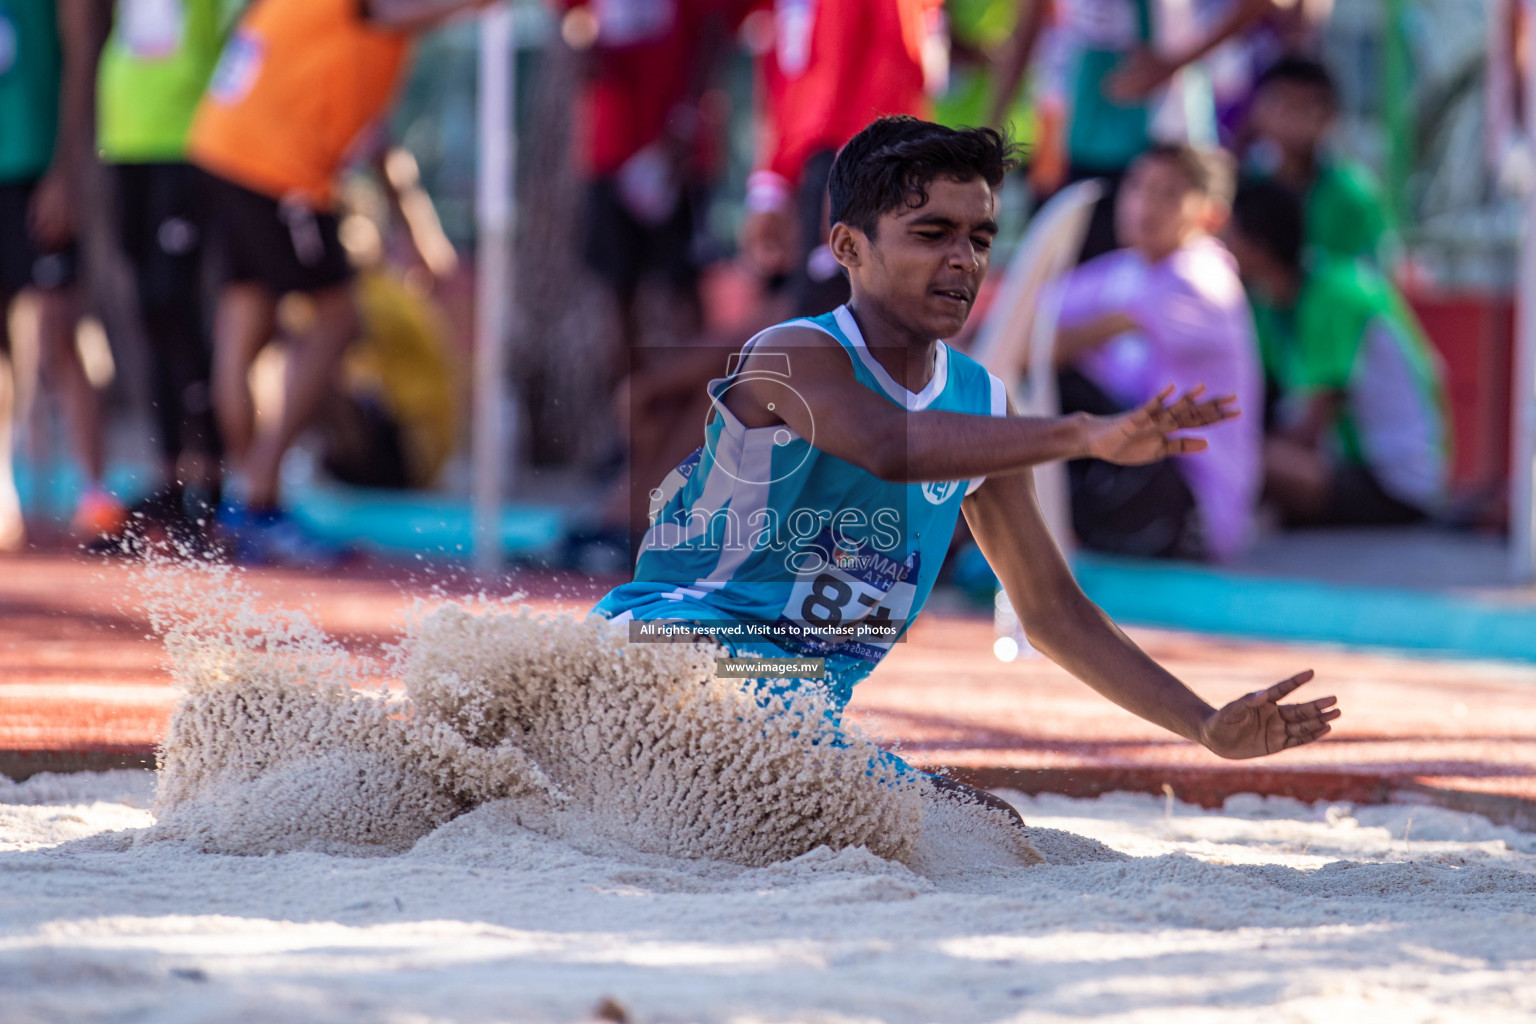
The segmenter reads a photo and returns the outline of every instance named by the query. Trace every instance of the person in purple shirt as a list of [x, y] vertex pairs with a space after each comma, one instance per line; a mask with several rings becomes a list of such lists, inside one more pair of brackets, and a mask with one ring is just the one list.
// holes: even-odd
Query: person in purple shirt
[[[1262, 380], [1251, 314], [1232, 256], [1213, 236], [1229, 215], [1234, 175], [1227, 155], [1183, 145], [1157, 145], [1133, 162], [1116, 206], [1116, 232], [1128, 245], [1076, 267], [1062, 282], [1056, 353], [1064, 411], [1104, 412], [1135, 407], [1171, 385], [1181, 390], [1203, 384], [1211, 394], [1234, 394], [1241, 409], [1262, 408]], [[1074, 530], [1085, 547], [1123, 554], [1228, 561], [1240, 555], [1250, 543], [1262, 475], [1262, 418], [1252, 414], [1220, 424], [1206, 432], [1210, 449], [1198, 460], [1175, 459], [1142, 467], [1115, 467], [1085, 460], [1071, 466]]]

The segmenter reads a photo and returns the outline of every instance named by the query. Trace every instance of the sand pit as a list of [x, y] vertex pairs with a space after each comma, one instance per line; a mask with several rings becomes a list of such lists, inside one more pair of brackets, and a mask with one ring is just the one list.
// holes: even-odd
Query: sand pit
[[135, 842], [153, 825], [151, 774], [122, 772], [0, 782], [0, 977], [6, 1022], [115, 1021], [577, 1021], [608, 996], [639, 1022], [880, 1021], [1231, 1021], [1469, 1021], [1528, 1020], [1536, 1011], [1536, 838], [1451, 812], [1409, 807], [1311, 807], [1287, 801], [1235, 798], [1221, 814], [1128, 794], [1091, 801], [1015, 797], [1050, 864], [1026, 868], [986, 865], [936, 880], [861, 849], [818, 849], [790, 861], [757, 868], [620, 850], [584, 851], [516, 824], [513, 801], [492, 801], [441, 826], [399, 856], [349, 857], [303, 852], [247, 857], [204, 853], [188, 842]]

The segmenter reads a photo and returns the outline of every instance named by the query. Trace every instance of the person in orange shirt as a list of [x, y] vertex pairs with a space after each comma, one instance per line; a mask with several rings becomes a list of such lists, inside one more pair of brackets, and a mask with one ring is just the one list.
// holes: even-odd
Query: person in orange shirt
[[[213, 396], [218, 425], [233, 470], [219, 524], [234, 542], [234, 557], [245, 562], [306, 562], [333, 556], [304, 534], [279, 506], [279, 471], [282, 457], [314, 415], [332, 383], [345, 347], [358, 333], [358, 315], [349, 285], [351, 270], [339, 239], [334, 181], [360, 136], [386, 110], [407, 63], [411, 38], [466, 7], [486, 5], [494, 0], [259, 0], [247, 12], [225, 48], [191, 127], [188, 158], [203, 171], [211, 246], [222, 261], [222, 282], [214, 327]], [[312, 325], [293, 340], [280, 417], [274, 428], [257, 432], [248, 374], [255, 357], [274, 334], [277, 299], [290, 292], [307, 293], [313, 304]]]
[[928, 88], [942, 63], [941, 0], [773, 0], [773, 47], [762, 59], [761, 76], [765, 122], [760, 136], [758, 162], [747, 183], [747, 215], [741, 231], [741, 252], [749, 267], [768, 280], [787, 277], [795, 315], [814, 315], [829, 311], [849, 297], [846, 279], [822, 243], [829, 226], [826, 217], [826, 184], [836, 152], [875, 117], [894, 114], [928, 116]]

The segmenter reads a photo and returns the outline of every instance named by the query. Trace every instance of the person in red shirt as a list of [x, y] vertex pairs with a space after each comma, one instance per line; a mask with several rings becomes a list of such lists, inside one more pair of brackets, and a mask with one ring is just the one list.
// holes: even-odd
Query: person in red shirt
[[622, 348], [612, 365], [622, 367], [639, 339], [636, 299], [642, 279], [650, 272], [663, 279], [674, 297], [674, 330], [679, 337], [697, 333], [702, 320], [699, 290], [699, 236], [707, 187], [716, 174], [718, 160], [704, 95], [714, 74], [712, 54], [719, 51], [750, 6], [750, 0], [556, 0], [563, 9], [562, 36], [586, 56], [586, 77], [577, 104], [576, 163], [587, 184], [583, 232], [583, 259], [613, 293], [619, 307]]
[[742, 255], [750, 268], [767, 279], [787, 277], [793, 306], [798, 315], [819, 315], [846, 300], [848, 286], [836, 263], [824, 249], [826, 182], [835, 153], [872, 119], [891, 113], [927, 117], [929, 79], [924, 67], [942, 55], [941, 0], [773, 0], [773, 45], [760, 64], [765, 121], [759, 141], [759, 158], [748, 182], [746, 219], [740, 237]]

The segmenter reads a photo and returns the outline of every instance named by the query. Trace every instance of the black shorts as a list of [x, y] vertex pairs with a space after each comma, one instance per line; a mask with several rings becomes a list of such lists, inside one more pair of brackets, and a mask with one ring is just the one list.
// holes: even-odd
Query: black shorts
[[[1067, 462], [1073, 531], [1082, 547], [1116, 555], [1204, 560], [1205, 552], [1200, 512], [1192, 491], [1173, 459], [1167, 458], [1143, 465], [1119, 465], [1092, 459], [1077, 459]], [[1111, 416], [1125, 411], [1082, 372], [1069, 369], [1058, 375], [1062, 411]]]
[[277, 297], [290, 292], [317, 292], [348, 282], [353, 270], [339, 239], [339, 220], [333, 213], [317, 211], [301, 204], [288, 203], [248, 189], [206, 171], [200, 177], [210, 247], [222, 283], [256, 283], [264, 286]]
[[8, 297], [24, 289], [56, 290], [73, 284], [76, 279], [76, 248], [73, 242], [61, 249], [48, 251], [40, 250], [32, 240], [28, 224], [28, 212], [38, 179], [0, 184], [0, 295]]
[[1335, 465], [1332, 477], [1328, 505], [1318, 517], [1293, 525], [1328, 526], [1404, 525], [1423, 521], [1427, 516], [1425, 512], [1398, 499], [1387, 492], [1368, 468], [1354, 465]]
[[583, 256], [586, 263], [613, 289], [622, 295], [632, 294], [647, 273], [656, 274], [680, 292], [697, 287], [699, 268], [695, 253], [695, 222], [693, 207], [696, 196], [684, 190], [670, 219], [660, 224], [650, 225], [637, 220], [620, 198], [613, 178], [599, 178], [589, 183], [585, 200]]
[[200, 269], [204, 238], [203, 206], [198, 200], [200, 171], [187, 163], [137, 163], [112, 165], [117, 188], [117, 239], [136, 274], [140, 303], [151, 310], [192, 305], [195, 315], [202, 305]]

